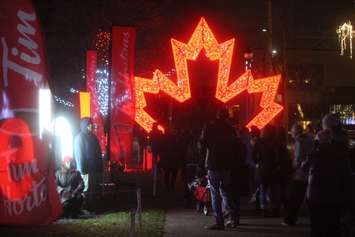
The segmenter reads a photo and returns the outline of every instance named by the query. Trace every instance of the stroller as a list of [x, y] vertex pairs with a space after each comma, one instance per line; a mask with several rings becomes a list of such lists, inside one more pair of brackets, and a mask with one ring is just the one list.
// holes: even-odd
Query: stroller
[[210, 189], [207, 177], [207, 175], [205, 175], [203, 171], [200, 167], [196, 167], [196, 172], [194, 178], [191, 182], [188, 183], [188, 187], [192, 195], [195, 202], [195, 205], [196, 211], [201, 212], [205, 215], [207, 216], [209, 213], [211, 209], [211, 200]]

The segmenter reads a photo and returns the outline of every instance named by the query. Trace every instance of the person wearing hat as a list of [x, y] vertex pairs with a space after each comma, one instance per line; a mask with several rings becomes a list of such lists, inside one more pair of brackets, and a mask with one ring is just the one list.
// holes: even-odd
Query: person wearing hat
[[82, 178], [80, 172], [73, 168], [72, 161], [72, 157], [65, 157], [62, 164], [60, 169], [57, 170], [55, 175], [58, 194], [60, 195], [60, 200], [63, 206], [64, 211], [63, 216], [66, 217], [71, 217], [76, 218], [79, 213], [80, 212], [83, 200], [82, 194], [84, 189], [84, 183]]

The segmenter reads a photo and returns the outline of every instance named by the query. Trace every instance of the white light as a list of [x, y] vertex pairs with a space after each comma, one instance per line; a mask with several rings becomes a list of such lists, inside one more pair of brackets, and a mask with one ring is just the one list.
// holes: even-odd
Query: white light
[[109, 104], [108, 106], [109, 98], [109, 74], [107, 70], [105, 69], [102, 71], [98, 69], [97, 72], [96, 87], [97, 89], [98, 101], [100, 113], [104, 116], [105, 116], [108, 114], [108, 110]]
[[273, 49], [272, 52], [273, 56], [275, 54], [277, 54], [277, 50], [275, 49]]
[[52, 99], [51, 93], [49, 89], [40, 89], [39, 92], [39, 137], [42, 138], [42, 134], [45, 130], [50, 131], [51, 129], [51, 101], [52, 103], [51, 97]]
[[81, 92], [73, 88], [69, 88], [71, 89], [69, 91], [74, 94], [77, 93]]
[[262, 32], [267, 32], [268, 30], [266, 28], [262, 28]]
[[66, 157], [73, 157], [73, 136], [71, 127], [69, 122], [66, 118], [62, 117], [57, 117], [54, 122], [54, 135], [60, 139], [60, 143], [61, 155], [62, 160]]
[[13, 112], [10, 108], [9, 99], [5, 91], [3, 91], [2, 94], [2, 108], [0, 110], [0, 120], [5, 119], [12, 118], [14, 117], [14, 113]]
[[71, 107], [75, 107], [74, 104], [70, 103], [72, 102], [66, 101], [62, 99], [57, 96], [54, 95], [55, 102], [56, 101], [59, 103], [65, 105], [63, 106]]
[[351, 21], [347, 21], [349, 22], [342, 24], [344, 25], [339, 26], [336, 32], [338, 35], [338, 41], [340, 42], [341, 50], [341, 54], [343, 57], [344, 53], [344, 52], [347, 48], [347, 41], [349, 44], [349, 55], [351, 59], [352, 57], [352, 42], [355, 32], [353, 29], [353, 27]]

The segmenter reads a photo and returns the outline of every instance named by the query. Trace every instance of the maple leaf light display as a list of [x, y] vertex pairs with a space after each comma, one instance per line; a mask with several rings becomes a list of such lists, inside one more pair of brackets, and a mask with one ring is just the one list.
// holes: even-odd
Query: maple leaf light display
[[260, 103], [261, 110], [246, 126], [249, 128], [254, 125], [261, 129], [275, 117], [284, 107], [275, 102], [276, 95], [281, 76], [279, 75], [254, 80], [251, 71], [248, 70], [240, 76], [233, 82], [229, 84], [229, 77], [235, 40], [234, 38], [222, 43], [218, 42], [208, 25], [205, 19], [201, 18], [190, 39], [187, 44], [173, 39], [171, 41], [177, 77], [176, 84], [158, 69], [154, 71], [152, 79], [139, 77], [135, 77], [135, 85], [136, 107], [135, 121], [149, 133], [155, 120], [144, 109], [147, 105], [144, 93], [157, 94], [162, 91], [181, 103], [191, 98], [187, 60], [196, 60], [200, 52], [204, 49], [207, 57], [211, 60], [219, 60], [219, 63], [215, 96], [219, 100], [226, 103], [244, 91], [251, 93], [262, 93]]

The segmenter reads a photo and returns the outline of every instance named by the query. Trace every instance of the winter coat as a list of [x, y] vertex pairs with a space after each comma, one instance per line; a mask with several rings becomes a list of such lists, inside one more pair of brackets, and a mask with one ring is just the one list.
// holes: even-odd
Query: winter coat
[[208, 170], [219, 171], [227, 171], [232, 169], [233, 162], [234, 162], [237, 155], [238, 146], [236, 144], [236, 135], [233, 127], [229, 124], [227, 120], [220, 119], [216, 119], [216, 120], [208, 124], [205, 129], [203, 137], [203, 142], [207, 148], [206, 167]]
[[293, 166], [295, 171], [294, 174], [293, 179], [298, 180], [306, 181], [306, 175], [303, 171], [301, 167], [302, 162], [304, 162], [311, 153], [313, 148], [313, 144], [314, 144], [312, 137], [309, 136], [305, 134], [300, 134], [295, 137], [295, 139], [294, 158], [293, 162]]
[[255, 169], [255, 160], [253, 158], [253, 145], [251, 143], [251, 136], [249, 135], [241, 135], [240, 139], [244, 145], [244, 146], [245, 164], [249, 167]]
[[278, 166], [277, 167], [276, 176], [278, 176], [277, 179], [284, 183], [284, 182], [288, 182], [288, 180], [292, 178], [292, 173], [293, 169], [292, 162], [289, 151], [286, 146], [287, 145], [279, 145], [278, 148], [278, 153], [277, 160], [278, 158], [277, 164]]
[[160, 151], [160, 161], [159, 166], [164, 169], [168, 169], [169, 168], [174, 169], [178, 169], [180, 165], [180, 159], [179, 155], [180, 153], [178, 150], [178, 143], [177, 136], [169, 133], [167, 133], [162, 136]]
[[149, 143], [151, 147], [152, 153], [155, 159], [159, 154], [160, 155], [161, 150], [163, 133], [160, 130], [156, 129], [157, 130], [152, 130], [149, 134]]
[[76, 165], [76, 169], [82, 173], [80, 174], [97, 173], [101, 173], [103, 165], [102, 164], [102, 158], [101, 149], [97, 137], [91, 132], [87, 128], [89, 120], [83, 119], [80, 124], [81, 128], [81, 133], [77, 134], [74, 140], [74, 156]]
[[269, 181], [276, 178], [276, 174], [278, 167], [278, 150], [279, 148], [275, 141], [272, 140], [268, 138], [259, 138], [254, 145], [253, 156], [257, 165], [257, 171], [260, 178], [265, 181], [267, 180]]
[[198, 138], [194, 137], [191, 137], [187, 146], [186, 155], [186, 163], [189, 164], [193, 163], [198, 164], [203, 163], [202, 161], [201, 163], [202, 157], [201, 150], [199, 146], [199, 142]]
[[330, 143], [324, 143], [316, 144], [314, 149], [309, 158], [302, 166], [303, 170], [308, 173], [308, 184], [306, 196], [308, 202], [311, 207], [337, 207], [342, 209], [351, 207], [352, 197], [353, 196], [352, 189], [351, 169], [348, 157], [348, 151], [346, 142], [339, 140], [336, 134]]
[[60, 197], [61, 203], [63, 203], [73, 198], [81, 198], [81, 195], [84, 189], [84, 183], [82, 178], [80, 172], [74, 169], [71, 169], [67, 171], [63, 171], [62, 169], [58, 169], [55, 175], [56, 179], [57, 190]]

